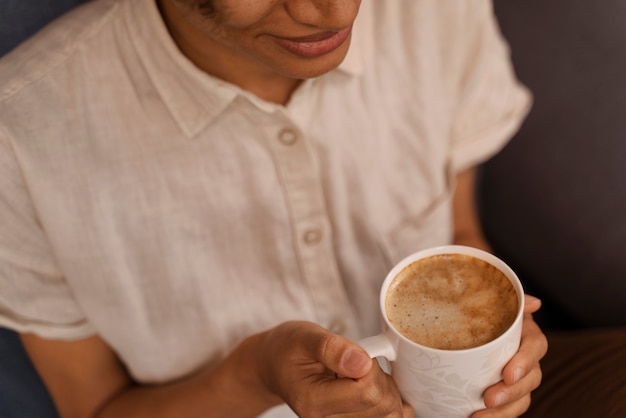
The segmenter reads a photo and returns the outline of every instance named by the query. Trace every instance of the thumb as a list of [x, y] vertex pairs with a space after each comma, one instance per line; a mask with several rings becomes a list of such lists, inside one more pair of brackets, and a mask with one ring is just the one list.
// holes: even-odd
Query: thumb
[[339, 370], [337, 372], [340, 376], [356, 379], [364, 376], [372, 369], [372, 360], [370, 356], [360, 348], [351, 347], [343, 353], [340, 362]]
[[354, 379], [360, 378], [366, 375], [371, 369], [373, 364], [370, 355], [357, 344], [345, 338], [335, 334], [329, 333], [321, 340], [317, 355], [319, 361], [329, 369], [341, 376]]

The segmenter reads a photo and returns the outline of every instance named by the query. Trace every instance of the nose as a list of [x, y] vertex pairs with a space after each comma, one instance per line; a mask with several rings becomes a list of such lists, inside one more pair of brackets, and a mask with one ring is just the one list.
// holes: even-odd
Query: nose
[[338, 30], [343, 29], [351, 25], [357, 16], [361, 0], [285, 0], [285, 7], [287, 12], [292, 19], [302, 24], [333, 30]]

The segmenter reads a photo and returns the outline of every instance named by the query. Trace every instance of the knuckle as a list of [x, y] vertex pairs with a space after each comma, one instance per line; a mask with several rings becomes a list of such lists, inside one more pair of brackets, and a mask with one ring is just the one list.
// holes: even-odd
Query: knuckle
[[297, 413], [299, 417], [304, 418], [322, 418], [322, 415], [318, 408], [312, 407], [310, 406], [315, 405], [309, 398], [306, 393], [299, 393], [293, 397], [289, 403], [290, 407]]
[[520, 411], [521, 413], [525, 413], [530, 408], [531, 402], [532, 399], [531, 394], [527, 394], [527, 395], [523, 397], [520, 401]]
[[528, 374], [516, 385], [512, 386], [515, 390], [515, 394], [520, 398], [530, 392], [538, 388], [541, 384], [543, 376], [543, 373], [538, 363], [535, 366], [531, 368]]
[[400, 406], [400, 407], [395, 408], [391, 414], [392, 417], [395, 417], [402, 418], [410, 416], [412, 417], [415, 415], [411, 415], [407, 414], [407, 410], [404, 408]]
[[324, 333], [319, 335], [315, 346], [316, 354], [318, 359], [324, 359], [328, 357], [333, 354], [335, 343], [334, 335], [330, 333]]
[[533, 390], [537, 389], [540, 385], [543, 379], [543, 372], [541, 368], [537, 366], [536, 371], [537, 377], [536, 382], [533, 388], [531, 389]]
[[382, 390], [378, 385], [372, 385], [362, 391], [361, 400], [364, 405], [369, 408], [373, 408], [379, 406], [383, 401], [385, 396]]
[[549, 344], [548, 340], [546, 336], [542, 334], [541, 345], [541, 358], [543, 358], [547, 353], [549, 348]]
[[402, 417], [405, 418], [414, 418], [415, 414], [415, 413], [412, 407], [406, 404], [403, 405], [402, 413]]
[[537, 338], [537, 343], [540, 349], [541, 357], [542, 357], [547, 353], [549, 344], [546, 335], [539, 331], [539, 334]]
[[401, 408], [400, 407], [396, 407], [387, 414], [388, 417], [399, 418], [403, 418], [409, 416], [413, 417], [413, 415], [407, 415], [405, 411]]

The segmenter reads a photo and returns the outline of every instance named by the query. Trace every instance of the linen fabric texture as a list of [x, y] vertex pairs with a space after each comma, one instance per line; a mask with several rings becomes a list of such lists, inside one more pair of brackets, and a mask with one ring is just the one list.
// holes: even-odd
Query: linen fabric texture
[[244, 337], [289, 320], [309, 320], [354, 339], [379, 332], [378, 291], [387, 271], [404, 256], [427, 247], [451, 242], [451, 198], [456, 174], [496, 154], [519, 126], [530, 105], [530, 94], [517, 82], [488, 0], [363, 0], [354, 30], [349, 55], [337, 70], [303, 83], [285, 106], [268, 103], [235, 86], [203, 73], [181, 54], [170, 37], [153, 0], [96, 0], [70, 12], [0, 60], [0, 325], [52, 339], [75, 340], [97, 334], [112, 347], [138, 383], [157, 383], [179, 378], [223, 357]]

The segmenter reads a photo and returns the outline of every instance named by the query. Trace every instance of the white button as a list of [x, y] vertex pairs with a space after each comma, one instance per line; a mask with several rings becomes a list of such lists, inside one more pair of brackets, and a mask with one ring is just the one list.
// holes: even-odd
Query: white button
[[278, 138], [280, 142], [287, 146], [292, 145], [297, 142], [298, 137], [296, 132], [293, 129], [289, 128], [283, 128], [279, 133]]
[[322, 238], [322, 233], [321, 229], [317, 228], [313, 228], [309, 229], [304, 232], [303, 239], [306, 244], [312, 245], [316, 244], [320, 242]]
[[341, 320], [337, 319], [332, 321], [328, 328], [329, 331], [336, 334], [343, 334], [346, 330], [346, 323]]

